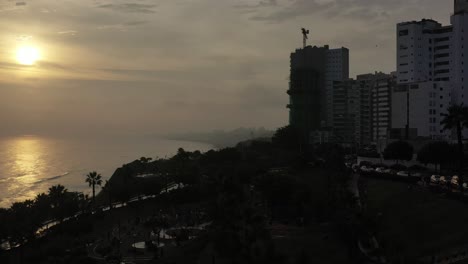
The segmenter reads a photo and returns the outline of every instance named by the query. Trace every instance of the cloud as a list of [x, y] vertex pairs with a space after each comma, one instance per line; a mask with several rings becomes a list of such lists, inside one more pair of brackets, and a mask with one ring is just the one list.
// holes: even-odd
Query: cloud
[[74, 30], [66, 30], [68, 31], [63, 31], [57, 32], [57, 34], [67, 36], [75, 36], [78, 32]]
[[22, 69], [26, 67], [31, 67], [29, 66], [23, 66], [18, 64], [5, 62], [0, 62], [0, 69], [4, 69], [15, 70]]
[[109, 9], [114, 11], [130, 13], [143, 13], [148, 14], [155, 13], [155, 9], [157, 5], [153, 4], [149, 4], [131, 3], [125, 3], [123, 4], [104, 4], [97, 6], [100, 8]]
[[134, 27], [146, 24], [149, 21], [140, 20], [138, 21], [131, 21], [123, 23], [111, 24], [101, 25], [97, 27], [97, 29], [102, 30], [110, 30], [123, 31], [127, 31], [130, 27]]
[[247, 3], [249, 4], [244, 3], [235, 5], [234, 7], [242, 9], [247, 9], [263, 7], [277, 6], [278, 4], [278, 0], [263, 0], [254, 4]]
[[16, 37], [17, 41], [28, 41], [32, 39], [32, 36], [30, 35], [17, 35]]
[[20, 71], [24, 70], [29, 71], [53, 70], [70, 71], [78, 72], [83, 70], [84, 69], [73, 68], [75, 67], [70, 67], [60, 64], [54, 62], [46, 61], [39, 61], [34, 65], [24, 65], [16, 63], [10, 62], [0, 62], [0, 69], [9, 70], [15, 70]]
[[141, 25], [146, 24], [149, 22], [145, 20], [140, 20], [138, 21], [132, 21], [124, 23], [124, 25], [129, 26], [137, 26]]
[[[277, 1], [267, 2], [260, 2], [259, 4], [248, 7], [255, 10], [254, 14], [249, 18], [258, 21], [281, 22], [301, 17], [320, 14], [329, 18], [339, 18], [348, 17], [360, 20], [385, 20], [391, 12], [399, 12], [403, 8], [407, 8], [421, 5], [425, 1], [421, 0], [394, 0], [390, 1], [378, 0], [293, 0], [282, 2]], [[265, 7], [271, 7], [276, 7], [271, 11], [267, 11]]]
[[24, 9], [26, 7], [26, 3], [24, 2], [17, 2], [13, 3], [9, 2], [5, 2], [7, 3], [0, 4], [0, 12], [6, 12], [20, 10]]
[[78, 69], [71, 67], [63, 65], [58, 63], [47, 61], [39, 61], [38, 64], [39, 67], [47, 69], [59, 70], [70, 71], [77, 71]]

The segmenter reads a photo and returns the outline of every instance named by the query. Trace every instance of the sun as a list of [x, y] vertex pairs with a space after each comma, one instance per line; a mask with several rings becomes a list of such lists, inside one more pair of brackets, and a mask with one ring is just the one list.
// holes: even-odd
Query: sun
[[30, 46], [25, 46], [18, 48], [18, 49], [16, 53], [16, 58], [19, 64], [26, 65], [34, 65], [40, 58], [40, 52], [38, 48]]

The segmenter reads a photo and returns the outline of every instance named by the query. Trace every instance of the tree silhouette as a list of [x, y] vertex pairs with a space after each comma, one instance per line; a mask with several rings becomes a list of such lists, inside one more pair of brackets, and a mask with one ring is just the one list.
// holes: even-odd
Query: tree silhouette
[[144, 164], [151, 162], [152, 160], [152, 158], [150, 157], [142, 157], [139, 159], [141, 163], [146, 163]]
[[59, 184], [51, 187], [50, 186], [48, 195], [51, 203], [52, 211], [55, 218], [61, 221], [63, 220], [64, 216], [64, 206], [66, 198], [67, 189], [62, 185]]
[[298, 150], [300, 147], [301, 143], [301, 139], [300, 134], [298, 130], [292, 126], [286, 126], [278, 129], [273, 136], [272, 139], [273, 144], [281, 148], [292, 150]]
[[102, 176], [95, 171], [91, 172], [86, 175], [86, 181], [92, 189], [93, 201], [93, 205], [95, 205], [95, 187], [96, 185], [101, 186], [103, 181], [102, 180]]
[[112, 209], [112, 184], [107, 180], [106, 180], [104, 185], [102, 189], [103, 191], [103, 192], [107, 193], [109, 205], [109, 209]]
[[34, 209], [35, 207], [34, 213], [34, 217], [38, 218], [41, 222], [45, 221], [51, 215], [49, 215], [51, 207], [50, 199], [48, 195], [44, 193], [37, 194], [34, 200]]
[[[437, 141], [433, 142], [430, 142], [422, 147], [418, 153], [417, 158], [418, 161], [424, 164], [434, 164], [437, 172], [437, 165], [440, 165], [449, 162], [452, 158], [452, 146], [448, 142], [442, 141]], [[439, 171], [441, 167], [439, 166]]]
[[89, 195], [81, 193], [80, 193], [77, 198], [78, 198], [77, 204], [78, 202], [78, 208], [81, 212], [82, 214], [86, 214], [85, 213], [88, 208], [89, 204]]
[[387, 160], [394, 160], [398, 161], [403, 160], [410, 161], [413, 157], [413, 150], [414, 152], [413, 146], [409, 143], [405, 141], [396, 141], [391, 143], [385, 148], [384, 153], [384, 158]]
[[456, 129], [457, 136], [458, 150], [459, 167], [460, 173], [463, 168], [463, 161], [464, 151], [463, 146], [462, 131], [464, 127], [468, 127], [468, 107], [461, 105], [454, 104], [449, 106], [446, 114], [442, 114], [444, 117], [441, 123], [443, 126], [444, 130], [451, 130]]

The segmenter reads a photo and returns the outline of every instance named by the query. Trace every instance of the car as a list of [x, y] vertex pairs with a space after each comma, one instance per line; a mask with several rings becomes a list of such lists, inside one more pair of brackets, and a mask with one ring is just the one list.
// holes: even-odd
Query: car
[[404, 177], [408, 177], [409, 175], [410, 174], [406, 171], [398, 171], [396, 175]]
[[374, 170], [378, 173], [385, 173], [386, 168], [382, 167], [379, 167]]
[[399, 176], [406, 177], [420, 177], [422, 176], [421, 173], [417, 173], [405, 171], [401, 171], [397, 172], [398, 177]]
[[450, 182], [450, 177], [442, 176], [440, 176], [440, 184], [443, 185], [448, 184], [446, 183]]
[[383, 173], [391, 174], [395, 174], [396, 172], [394, 170], [390, 169], [387, 169], [383, 170]]
[[361, 169], [361, 171], [366, 172], [373, 172], [374, 170], [374, 169], [370, 167], [362, 166]]
[[459, 185], [459, 176], [455, 175], [451, 178], [451, 181], [450, 181], [452, 185]]
[[432, 175], [430, 178], [430, 182], [436, 184], [438, 184], [440, 181], [440, 177], [442, 176], [436, 175]]

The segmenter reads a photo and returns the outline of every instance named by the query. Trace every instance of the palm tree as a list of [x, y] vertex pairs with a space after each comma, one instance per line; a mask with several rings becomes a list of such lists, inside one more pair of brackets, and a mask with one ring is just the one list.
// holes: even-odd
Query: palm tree
[[[442, 114], [444, 117], [441, 123], [443, 126], [444, 130], [449, 130], [456, 129], [458, 143], [459, 167], [461, 173], [463, 166], [463, 160], [464, 152], [462, 135], [462, 131], [464, 127], [468, 127], [468, 108], [462, 104], [458, 105], [459, 104], [453, 104], [447, 108], [447, 114]], [[460, 187], [462, 184], [460, 182]], [[462, 179], [462, 177], [459, 178]]]
[[38, 193], [40, 194], [37, 194], [34, 200], [35, 206], [34, 206], [36, 210], [35, 211], [36, 217], [38, 217], [41, 221], [48, 220], [46, 219], [51, 216], [49, 214], [50, 212], [50, 206], [51, 206], [49, 197], [47, 194], [43, 193]]
[[454, 104], [447, 109], [447, 113], [442, 114], [444, 117], [441, 123], [443, 126], [444, 130], [451, 130], [455, 128], [457, 133], [457, 137], [458, 143], [459, 154], [463, 154], [463, 146], [462, 131], [464, 127], [468, 127], [468, 107], [461, 105]]
[[96, 185], [101, 186], [102, 184], [102, 176], [96, 172], [94, 171], [89, 173], [86, 176], [86, 181], [92, 189], [93, 199], [93, 205], [95, 202], [95, 187]]
[[64, 205], [66, 197], [66, 195], [68, 191], [63, 185], [58, 184], [58, 185], [50, 187], [48, 195], [51, 202], [51, 204], [55, 217], [61, 221], [63, 220], [64, 214], [63, 216]]
[[78, 199], [79, 209], [80, 209], [82, 214], [86, 214], [85, 213], [88, 208], [89, 202], [89, 198], [88, 194], [85, 194], [81, 193], [78, 195]]

